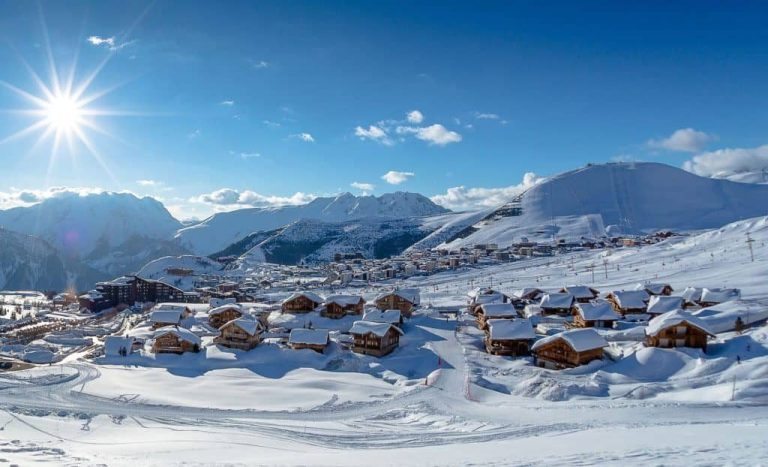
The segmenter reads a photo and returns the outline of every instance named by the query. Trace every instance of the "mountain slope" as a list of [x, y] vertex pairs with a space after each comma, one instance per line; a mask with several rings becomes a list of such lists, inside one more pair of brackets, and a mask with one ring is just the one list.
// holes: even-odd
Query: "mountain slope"
[[354, 196], [348, 193], [334, 197], [318, 198], [304, 205], [272, 208], [252, 208], [216, 214], [196, 225], [180, 229], [176, 236], [183, 246], [198, 254], [211, 254], [219, 251], [255, 232], [274, 230], [300, 220], [317, 220], [325, 222], [342, 222], [359, 219], [372, 218], [404, 218], [440, 214], [449, 212], [420, 194], [397, 192], [376, 197], [372, 196]]
[[151, 239], [170, 239], [181, 224], [171, 216], [162, 203], [150, 197], [138, 198], [132, 194], [104, 192], [96, 194], [80, 195], [71, 192], [47, 199], [38, 204], [27, 207], [21, 207], [0, 211], [0, 225], [10, 230], [42, 238], [60, 250], [66, 257], [75, 259], [93, 256], [94, 250], [100, 249], [105, 252], [126, 242], [135, 236]]
[[589, 166], [552, 177], [527, 191], [516, 202], [503, 206], [485, 217], [452, 242], [452, 246], [491, 242], [509, 244], [525, 236], [531, 239], [576, 238], [583, 236], [599, 237], [606, 234], [606, 229], [612, 232], [637, 233], [661, 229], [690, 230], [716, 228], [731, 222], [768, 214], [768, 186], [735, 182], [701, 177], [668, 165], [656, 163], [609, 163]]
[[58, 250], [43, 240], [27, 235], [17, 233], [0, 228], [0, 289], [31, 290], [63, 290], [73, 286], [78, 289], [85, 288], [94, 282], [105, 278], [102, 274], [78, 263], [70, 261], [62, 257]]

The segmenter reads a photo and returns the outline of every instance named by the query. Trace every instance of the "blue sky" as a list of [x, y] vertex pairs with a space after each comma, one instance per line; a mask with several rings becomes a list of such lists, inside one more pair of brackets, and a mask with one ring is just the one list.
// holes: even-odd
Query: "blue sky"
[[47, 196], [49, 187], [97, 188], [157, 196], [179, 217], [203, 216], [216, 210], [296, 202], [341, 191], [381, 193], [397, 190], [419, 191], [454, 209], [495, 204], [537, 178], [580, 166], [609, 160], [650, 160], [679, 165], [706, 176], [768, 167], [765, 132], [768, 67], [766, 7], [759, 3], [669, 2], [333, 2], [44, 2], [0, 1], [0, 82], [40, 95], [23, 61], [50, 84], [46, 35], [59, 73], [65, 77], [77, 55], [76, 84], [107, 60], [84, 95], [110, 91], [86, 107], [110, 112], [88, 117], [107, 134], [83, 128], [101, 162], [80, 141], [53, 151], [52, 137], [37, 143], [44, 130], [21, 137], [7, 139], [41, 117], [10, 112], [31, 105], [8, 86], [0, 87], [0, 207]]

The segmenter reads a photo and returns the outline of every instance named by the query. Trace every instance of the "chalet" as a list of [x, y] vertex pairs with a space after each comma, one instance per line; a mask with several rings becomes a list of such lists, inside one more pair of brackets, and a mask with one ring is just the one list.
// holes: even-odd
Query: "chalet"
[[187, 352], [199, 352], [201, 344], [200, 337], [185, 328], [175, 327], [166, 327], [156, 330], [153, 335], [154, 341], [152, 345], [152, 351], [155, 353], [174, 353], [179, 354]]
[[696, 307], [701, 300], [701, 296], [704, 289], [697, 287], [688, 287], [682, 292], [682, 297], [684, 301], [684, 307]]
[[468, 311], [472, 314], [475, 314], [480, 305], [488, 303], [511, 303], [514, 299], [508, 295], [490, 288], [483, 288], [475, 288], [467, 294], [469, 301]]
[[534, 343], [531, 349], [534, 355], [534, 362], [537, 366], [550, 369], [557, 369], [570, 368], [589, 363], [594, 360], [603, 359], [603, 348], [608, 345], [604, 338], [593, 329], [577, 329], [562, 332], [542, 339]]
[[396, 309], [390, 310], [381, 310], [376, 309], [372, 310], [366, 311], [363, 317], [363, 321], [367, 321], [381, 323], [385, 323], [401, 327], [403, 323], [403, 317], [401, 311]]
[[243, 312], [240, 306], [235, 304], [227, 304], [214, 308], [209, 311], [209, 317], [208, 321], [211, 326], [218, 329], [224, 324], [243, 316]]
[[568, 293], [548, 293], [543, 295], [539, 304], [542, 316], [552, 315], [567, 316], [571, 314], [575, 301], [574, 296]]
[[684, 308], [684, 301], [683, 297], [658, 295], [652, 295], [649, 300], [647, 309], [647, 313], [653, 317]]
[[486, 351], [490, 354], [497, 355], [520, 356], [529, 355], [530, 351], [531, 345], [535, 339], [535, 334], [531, 322], [526, 319], [518, 319], [514, 320], [504, 319], [490, 319], [487, 324], [487, 329], [485, 341]]
[[670, 284], [662, 283], [645, 283], [647, 284], [640, 283], [635, 286], [635, 290], [641, 291], [645, 291], [651, 296], [655, 295], [659, 295], [670, 296], [674, 291]]
[[349, 332], [353, 337], [354, 341], [352, 348], [353, 352], [381, 357], [390, 353], [399, 345], [399, 340], [403, 332], [397, 327], [387, 323], [380, 323], [365, 321], [356, 321], [351, 328]]
[[587, 286], [579, 285], [572, 285], [563, 288], [558, 292], [563, 293], [567, 293], [572, 295], [577, 303], [587, 303], [595, 299], [599, 296], [599, 291], [593, 288]]
[[486, 329], [487, 322], [492, 319], [498, 320], [501, 319], [514, 319], [519, 316], [513, 304], [503, 303], [491, 303], [489, 304], [484, 304], [479, 307], [476, 317], [476, 322], [479, 329]]
[[86, 309], [91, 312], [96, 313], [114, 306], [114, 304], [102, 293], [97, 290], [92, 290], [87, 293], [78, 296], [78, 304], [81, 309]]
[[649, 347], [658, 347], [665, 348], [686, 347], [699, 348], [706, 351], [708, 337], [715, 336], [708, 328], [704, 322], [686, 312], [676, 310], [659, 316], [649, 321], [648, 325], [645, 330], [646, 336], [645, 345]]
[[181, 322], [186, 316], [183, 310], [176, 307], [158, 307], [160, 306], [154, 308], [149, 317], [149, 321], [152, 325], [153, 330], [168, 326], [179, 326]]
[[106, 336], [104, 346], [104, 355], [107, 357], [118, 357], [116, 356], [124, 357], [132, 353], [135, 340], [133, 337], [116, 336]]
[[284, 300], [281, 305], [283, 313], [306, 313], [314, 310], [324, 302], [323, 298], [316, 294], [311, 292], [296, 292]]
[[296, 328], [291, 330], [288, 343], [289, 347], [296, 350], [303, 349], [310, 349], [318, 352], [323, 353], [329, 342], [329, 334], [327, 330], [310, 329], [300, 328]]
[[707, 307], [730, 301], [741, 299], [741, 293], [740, 289], [732, 288], [704, 288], [701, 293], [701, 296], [698, 304], [703, 307]]
[[227, 322], [220, 326], [220, 335], [214, 338], [213, 343], [221, 346], [243, 350], [250, 350], [254, 348], [259, 344], [261, 333], [265, 330], [260, 322], [255, 320], [238, 317]]
[[326, 298], [321, 315], [330, 318], [341, 318], [349, 314], [362, 314], [365, 305], [365, 301], [362, 297], [355, 295], [333, 295]]
[[375, 300], [375, 305], [379, 310], [399, 309], [405, 318], [410, 318], [415, 307], [420, 304], [420, 294], [418, 289], [396, 289], [396, 290], [379, 295]]
[[608, 294], [606, 298], [612, 305], [615, 311], [619, 313], [623, 316], [630, 314], [643, 314], [647, 312], [647, 303], [650, 297], [648, 293], [644, 290], [634, 290], [632, 291], [614, 291]]
[[612, 328], [614, 324], [620, 317], [614, 310], [611, 304], [605, 301], [597, 301], [588, 303], [577, 303], [574, 307], [574, 317], [573, 326], [581, 328], [597, 327], [600, 328]]
[[515, 295], [523, 300], [534, 301], [538, 301], [544, 296], [544, 291], [538, 288], [524, 288], [519, 290]]

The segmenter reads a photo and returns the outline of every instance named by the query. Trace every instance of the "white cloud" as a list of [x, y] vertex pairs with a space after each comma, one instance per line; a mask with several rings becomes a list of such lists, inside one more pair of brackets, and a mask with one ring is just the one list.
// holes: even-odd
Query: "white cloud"
[[192, 198], [190, 201], [211, 205], [218, 209], [234, 209], [244, 207], [267, 207], [305, 204], [316, 198], [315, 195], [297, 192], [290, 196], [263, 195], [249, 190], [240, 191], [228, 188], [224, 188]]
[[358, 189], [364, 192], [370, 192], [374, 190], [376, 186], [370, 183], [360, 182], [355, 181], [350, 184], [351, 187]]
[[256, 152], [252, 152], [248, 153], [246, 152], [242, 152], [238, 155], [242, 158], [240, 159], [245, 159], [245, 160], [253, 158], [257, 158], [261, 157], [261, 154]]
[[200, 129], [196, 129], [187, 134], [187, 137], [190, 139], [194, 139], [198, 138], [201, 134], [201, 130]]
[[475, 112], [475, 118], [481, 120], [499, 120], [500, 118], [498, 114], [492, 113], [485, 113]]
[[[107, 191], [97, 187], [52, 187], [44, 190], [22, 189], [18, 189], [11, 187], [9, 192], [0, 192], [0, 210], [23, 206], [28, 206], [52, 198], [63, 198], [73, 196], [85, 196], [93, 194], [99, 194]], [[120, 193], [132, 193], [129, 191], [124, 191]]]
[[229, 106], [230, 107], [235, 105], [235, 101], [233, 100], [224, 100], [220, 102], [220, 105], [227, 106]]
[[155, 180], [147, 179], [141, 179], [143, 180], [138, 180], [135, 182], [139, 185], [147, 187], [154, 187], [161, 186], [162, 184], [163, 183]]
[[364, 140], [366, 139], [379, 142], [386, 145], [393, 145], [394, 143], [387, 133], [384, 129], [378, 126], [374, 125], [370, 125], [367, 129], [360, 126], [355, 127], [355, 135]]
[[268, 120], [264, 120], [263, 123], [266, 126], [272, 129], [281, 127], [281, 125], [280, 123]]
[[415, 133], [415, 137], [421, 140], [429, 142], [431, 144], [443, 146], [452, 143], [456, 143], [462, 141], [462, 136], [456, 132], [448, 130], [441, 124], [434, 124], [427, 127], [417, 128]]
[[414, 124], [420, 124], [424, 119], [424, 117], [422, 113], [418, 110], [413, 110], [407, 113], [407, 121]]
[[304, 133], [293, 134], [289, 137], [294, 138], [299, 139], [305, 142], [315, 142], [314, 138], [311, 134], [303, 132]]
[[669, 137], [662, 139], [653, 139], [648, 141], [647, 145], [652, 148], [663, 149], [681, 152], [697, 152], [703, 149], [707, 143], [717, 139], [717, 137], [691, 128], [685, 128], [674, 131]]
[[401, 184], [416, 174], [412, 172], [389, 171], [380, 178], [390, 184], [395, 185]]
[[266, 61], [262, 60], [250, 60], [250, 61], [252, 68], [257, 69], [266, 69], [266, 68], [270, 67], [270, 63]]
[[114, 36], [109, 37], [105, 37], [95, 35], [89, 36], [86, 40], [91, 44], [97, 47], [102, 47], [106, 48], [111, 51], [116, 51], [128, 46], [134, 43], [136, 41], [130, 41], [119, 43]]
[[494, 207], [499, 206], [511, 200], [516, 196], [544, 180], [544, 178], [537, 176], [535, 173], [529, 172], [524, 175], [522, 182], [516, 185], [506, 187], [494, 188], [466, 188], [462, 186], [450, 188], [445, 193], [431, 197], [432, 201], [444, 207], [454, 210], [470, 210]]
[[763, 170], [768, 170], [768, 144], [754, 148], [726, 148], [697, 155], [683, 164], [683, 168], [688, 171], [701, 176], [724, 178], [736, 174], [750, 172], [759, 172]]

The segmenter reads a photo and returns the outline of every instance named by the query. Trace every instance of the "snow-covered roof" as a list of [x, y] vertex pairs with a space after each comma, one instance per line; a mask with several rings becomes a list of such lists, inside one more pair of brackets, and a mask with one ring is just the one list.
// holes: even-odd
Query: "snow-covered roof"
[[242, 314], [242, 309], [240, 305], [234, 304], [224, 304], [226, 305], [219, 306], [214, 308], [209, 311], [209, 316], [214, 316], [229, 310], [234, 310]]
[[522, 298], [531, 298], [535, 299], [539, 295], [543, 293], [541, 289], [533, 287], [527, 287], [519, 290], [515, 292], [515, 296]]
[[364, 313], [363, 321], [367, 321], [383, 323], [394, 324], [399, 324], [402, 319], [402, 315], [400, 310], [396, 309], [384, 310], [373, 309]]
[[536, 338], [531, 322], [527, 319], [517, 319], [513, 320], [505, 319], [493, 319], [488, 321], [489, 331], [489, 336], [491, 340], [532, 340]]
[[285, 303], [291, 301], [302, 296], [320, 305], [324, 301], [322, 297], [312, 292], [295, 292], [288, 297], [282, 302]]
[[602, 336], [593, 329], [592, 328], [581, 329], [565, 331], [539, 340], [532, 346], [532, 350], [534, 350], [559, 339], [564, 340], [570, 347], [579, 352], [606, 347], [608, 344]]
[[614, 291], [612, 294], [620, 308], [625, 309], [642, 309], [646, 308], [650, 295], [644, 290], [620, 291]]
[[200, 345], [201, 341], [200, 337], [193, 333], [189, 330], [184, 328], [176, 327], [166, 327], [158, 329], [154, 332], [152, 337], [156, 339], [161, 336], [168, 334], [173, 334], [181, 340], [194, 344]]
[[684, 322], [708, 334], [713, 336], [715, 335], [702, 320], [688, 313], [681, 310], [676, 310], [658, 316], [650, 320], [645, 330], [646, 335], [651, 336], [655, 336], [664, 329], [684, 323]]
[[596, 302], [584, 303], [580, 303], [576, 304], [576, 310], [583, 319], [587, 321], [595, 321], [599, 320], [603, 321], [616, 320], [620, 318], [613, 308], [610, 303], [603, 301], [594, 301]]
[[509, 295], [491, 288], [487, 287], [478, 287], [468, 291], [467, 296], [471, 299], [475, 299], [481, 296], [505, 296], [509, 297]]
[[675, 296], [652, 295], [649, 300], [647, 312], [651, 314], [660, 314], [669, 312], [683, 308], [684, 301], [683, 297]]
[[517, 316], [517, 312], [513, 304], [495, 303], [489, 303], [479, 306], [486, 318], [509, 317], [507, 316], [515, 317]]
[[539, 305], [540, 305], [542, 309], [559, 309], [570, 308], [573, 304], [574, 300], [574, 296], [569, 293], [548, 293], [543, 296]]
[[183, 314], [187, 310], [190, 308], [184, 304], [172, 303], [161, 303], [152, 308], [155, 311], [161, 310], [164, 311], [178, 311]]
[[383, 293], [376, 297], [376, 300], [387, 297], [391, 294], [395, 294], [403, 299], [408, 301], [415, 305], [420, 305], [420, 293], [419, 289], [413, 288], [407, 288], [405, 289], [397, 289], [393, 291]]
[[224, 324], [222, 328], [232, 325], [238, 327], [251, 336], [255, 335], [263, 329], [261, 323], [253, 319], [241, 318], [237, 318]]
[[355, 321], [350, 329], [349, 333], [352, 334], [363, 335], [371, 333], [379, 337], [384, 337], [390, 329], [395, 329], [398, 333], [403, 334], [403, 332], [397, 327], [387, 323], [382, 323], [367, 321]]
[[296, 328], [291, 330], [289, 338], [289, 344], [323, 345], [327, 345], [329, 337], [329, 334], [327, 330], [310, 329], [300, 328]]
[[121, 348], [125, 348], [128, 353], [130, 353], [134, 341], [134, 337], [114, 336], [106, 336], [105, 341], [104, 348], [104, 352], [106, 356], [119, 356]]
[[496, 303], [503, 302], [505, 297], [502, 293], [493, 293], [491, 294], [485, 294], [476, 296], [473, 300], [474, 304], [477, 305], [491, 303]]
[[666, 283], [640, 283], [635, 286], [635, 290], [639, 291], [642, 290], [646, 291], [650, 294], [655, 295], [659, 295], [663, 293], [665, 288], [670, 287], [668, 288], [672, 289], [671, 285]]
[[568, 293], [572, 295], [577, 299], [590, 299], [595, 297], [598, 293], [596, 290], [590, 287], [582, 285], [570, 285], [564, 288], [565, 293]]
[[149, 321], [153, 323], [168, 324], [176, 324], [180, 322], [182, 315], [182, 311], [175, 309], [156, 309], [150, 313]]
[[334, 303], [343, 307], [348, 306], [356, 305], [362, 300], [363, 300], [361, 296], [355, 295], [331, 295], [326, 298], [325, 303], [327, 304]]
[[703, 292], [703, 288], [695, 287], [687, 287], [682, 294], [683, 299], [688, 302], [694, 303], [700, 301], [702, 292]]
[[729, 301], [740, 299], [741, 295], [740, 289], [732, 288], [704, 288], [702, 291], [700, 301], [706, 303], [723, 303]]

